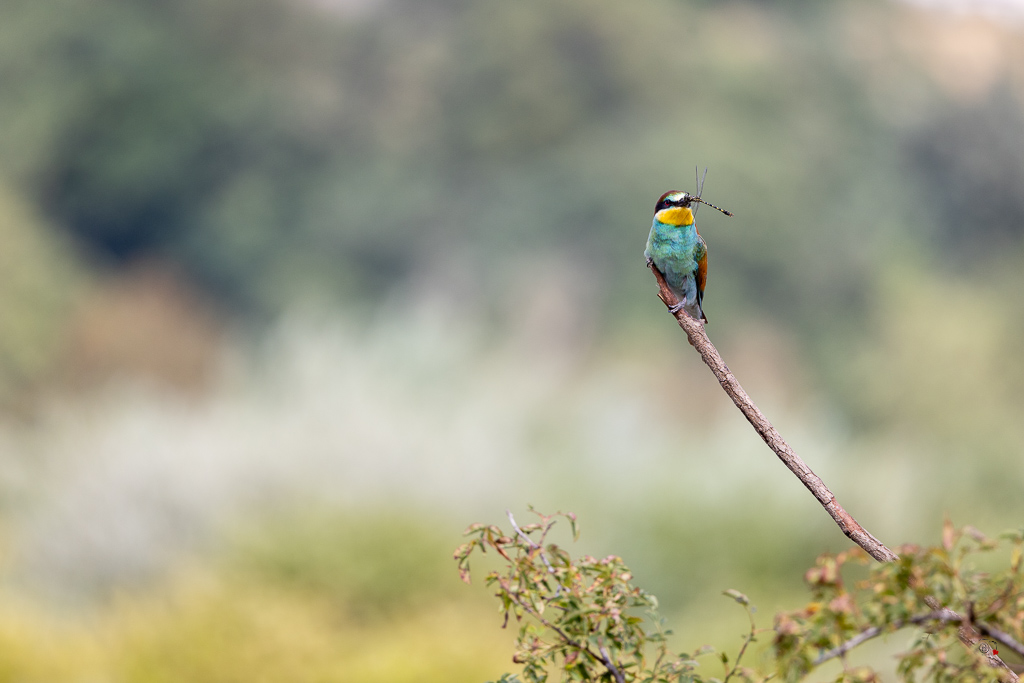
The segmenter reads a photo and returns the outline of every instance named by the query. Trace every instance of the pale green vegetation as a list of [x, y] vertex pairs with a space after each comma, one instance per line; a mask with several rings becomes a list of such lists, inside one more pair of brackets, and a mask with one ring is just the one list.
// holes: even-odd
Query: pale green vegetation
[[[893, 2], [707, 2], [583, 0], [322, 0], [10, 1], [0, 28], [0, 492], [4, 589], [0, 603], [0, 680], [489, 680], [508, 670], [513, 641], [483, 590], [460, 590], [450, 554], [469, 520], [500, 521], [504, 508], [572, 509], [587, 521], [582, 553], [622, 556], [640, 585], [657, 595], [680, 648], [706, 643], [734, 652], [747, 622], [719, 593], [739, 588], [768, 615], [803, 603], [803, 572], [821, 552], [847, 549], [847, 541], [748, 428], [662, 309], [641, 256], [655, 198], [667, 189], [693, 190], [693, 165], [710, 166], [705, 196], [737, 215], [698, 214], [709, 247], [708, 330], [738, 378], [787, 439], [869, 530], [889, 544], [937, 542], [944, 513], [993, 535], [1022, 519], [1024, 272], [1024, 75], [1019, 28], [967, 16], [952, 19]], [[905, 643], [894, 637], [867, 645], [861, 661], [885, 669]]]

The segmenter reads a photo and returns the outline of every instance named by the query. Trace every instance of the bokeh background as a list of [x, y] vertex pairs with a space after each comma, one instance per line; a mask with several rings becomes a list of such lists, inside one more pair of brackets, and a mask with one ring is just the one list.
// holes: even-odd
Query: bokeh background
[[[694, 166], [710, 167], [704, 196], [737, 215], [698, 214], [710, 251], [709, 332], [752, 397], [857, 518], [888, 544], [936, 541], [944, 515], [995, 534], [1024, 517], [1024, 6], [1010, 2], [561, 0], [6, 0], [0, 37], [0, 681], [485, 681], [511, 669], [512, 640], [481, 581], [460, 585], [450, 554], [471, 521], [502, 522], [506, 508], [527, 520], [526, 505], [578, 513], [584, 534], [575, 552], [622, 555], [642, 584], [658, 596], [681, 649], [709, 643], [735, 651], [746, 618], [720, 591], [735, 587], [751, 596], [766, 627], [774, 610], [802, 604], [802, 572], [820, 552], [848, 547], [844, 536], [742, 420], [660, 304], [641, 256], [655, 199], [667, 189], [694, 190]], [[862, 656], [883, 668], [904, 642], [896, 635]]]

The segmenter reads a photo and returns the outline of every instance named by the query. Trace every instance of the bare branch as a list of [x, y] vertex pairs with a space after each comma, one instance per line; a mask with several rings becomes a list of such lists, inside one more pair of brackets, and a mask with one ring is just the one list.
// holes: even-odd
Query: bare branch
[[[843, 533], [875, 559], [881, 562], [889, 562], [899, 559], [896, 554], [863, 528], [839, 503], [824, 483], [802, 460], [792, 449], [753, 402], [739, 383], [705, 333], [703, 325], [681, 309], [674, 314], [679, 325], [687, 334], [690, 344], [694, 346], [729, 396], [765, 442], [815, 497], [837, 524]], [[678, 300], [667, 285], [661, 272], [652, 263], [651, 267], [660, 288], [659, 296], [668, 308], [678, 304]]]
[[889, 633], [911, 625], [918, 625], [929, 621], [956, 622], [962, 621], [956, 614], [949, 610], [945, 610], [941, 612], [934, 612], [909, 619], [894, 622], [884, 627], [873, 627], [866, 629], [849, 640], [834, 648], [823, 653], [813, 661], [813, 665], [817, 666], [836, 657], [840, 657], [861, 644], [885, 633]]
[[609, 654], [605, 647], [601, 646], [599, 649], [602, 659], [602, 663], [607, 667], [618, 683], [626, 683], [623, 675], [613, 663]]
[[[825, 484], [792, 449], [753, 402], [739, 383], [707, 336], [702, 323], [692, 318], [681, 308], [673, 314], [691, 344], [698, 351], [725, 391], [761, 437], [790, 471], [801, 481], [833, 519], [844, 534], [876, 560], [883, 563], [897, 561], [900, 557], [861, 526], [839, 503]], [[933, 598], [925, 602], [940, 615], [935, 617], [943, 621], [959, 621], [963, 624], [958, 630], [959, 639], [968, 647], [975, 647], [980, 639], [979, 631], [991, 633], [997, 630], [979, 623], [975, 626], [952, 610], [942, 607]], [[670, 310], [680, 302], [669, 288], [662, 273], [653, 263], [648, 263], [659, 285], [659, 297]], [[988, 660], [993, 667], [1001, 669], [1005, 679], [1015, 682], [1019, 680], [1015, 673], [996, 655], [988, 655]], [[998, 631], [1009, 643], [994, 635], [990, 636], [1017, 652], [1010, 643], [1018, 644], [1006, 634]], [[849, 647], [881, 634], [865, 635], [874, 629], [870, 629], [851, 640], [863, 639]]]
[[[817, 666], [831, 659], [841, 656], [865, 642], [880, 635], [898, 630], [907, 626], [918, 625], [929, 622], [952, 622], [961, 623], [965, 620], [951, 609], [943, 609], [909, 619], [897, 621], [884, 627], [871, 627], [837, 647], [822, 653], [812, 664]], [[995, 640], [1019, 655], [1024, 657], [1024, 647], [1010, 636], [998, 629], [983, 623], [974, 623], [973, 626], [982, 634]], [[970, 647], [976, 647], [978, 640], [976, 634], [972, 634], [961, 627], [958, 631], [958, 636], [962, 642]], [[1009, 670], [997, 655], [985, 653], [991, 664], [998, 668]], [[1008, 671], [1012, 675], [1016, 678], [1016, 675]]]

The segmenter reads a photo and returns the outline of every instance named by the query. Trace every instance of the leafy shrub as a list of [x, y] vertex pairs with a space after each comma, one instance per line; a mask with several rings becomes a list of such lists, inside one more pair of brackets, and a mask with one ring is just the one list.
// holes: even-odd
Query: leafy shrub
[[[871, 667], [848, 665], [845, 655], [867, 640], [909, 628], [915, 635], [910, 647], [900, 654], [897, 670], [902, 680], [948, 683], [1015, 679], [999, 656], [999, 647], [1024, 658], [1024, 583], [1020, 573], [1024, 532], [1014, 531], [992, 540], [970, 526], [957, 530], [947, 521], [940, 547], [903, 546], [898, 561], [874, 565], [852, 584], [843, 573], [872, 561], [860, 548], [821, 556], [805, 576], [812, 599], [803, 609], [777, 614], [772, 629], [757, 629], [753, 617], [754, 609], [746, 596], [732, 589], [724, 593], [746, 607], [751, 621], [750, 631], [734, 660], [720, 652], [726, 680], [764, 681], [775, 678], [788, 682], [802, 681], [824, 662], [841, 657], [845, 667], [836, 682], [871, 682], [881, 680]], [[676, 654], [669, 651], [655, 596], [634, 585], [630, 571], [619, 557], [573, 559], [566, 551], [546, 539], [558, 516], [566, 518], [577, 538], [576, 517], [571, 514], [539, 517], [541, 521], [518, 528], [510, 515], [514, 532], [507, 535], [497, 526], [474, 524], [465, 532], [473, 538], [454, 552], [462, 579], [469, 582], [469, 559], [492, 548], [504, 561], [502, 569], [487, 573], [486, 584], [496, 588], [506, 622], [513, 616], [520, 625], [514, 662], [523, 664], [523, 678], [530, 683], [542, 683], [557, 671], [563, 680], [710, 683], [719, 679], [705, 677], [696, 658], [714, 652], [710, 646]], [[773, 671], [760, 671], [739, 665], [750, 644], [764, 631], [773, 631], [770, 651]], [[997, 551], [1008, 552], [1008, 566], [985, 572], [986, 566], [1001, 564]], [[518, 675], [505, 674], [500, 681], [518, 681]]]

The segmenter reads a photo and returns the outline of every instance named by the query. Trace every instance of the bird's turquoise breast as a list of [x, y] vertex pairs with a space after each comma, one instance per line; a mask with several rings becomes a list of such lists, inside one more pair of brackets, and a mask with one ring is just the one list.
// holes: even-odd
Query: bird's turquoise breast
[[697, 267], [697, 254], [700, 241], [693, 224], [682, 226], [664, 224], [655, 219], [652, 226], [645, 253], [665, 276], [667, 282], [673, 289], [680, 290], [684, 288], [684, 279], [695, 274]]

